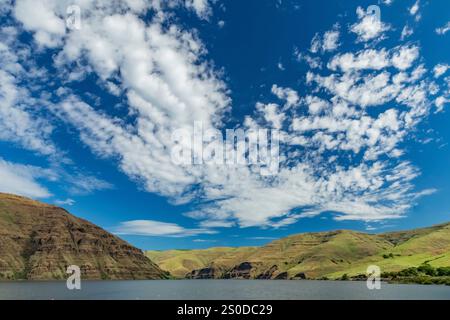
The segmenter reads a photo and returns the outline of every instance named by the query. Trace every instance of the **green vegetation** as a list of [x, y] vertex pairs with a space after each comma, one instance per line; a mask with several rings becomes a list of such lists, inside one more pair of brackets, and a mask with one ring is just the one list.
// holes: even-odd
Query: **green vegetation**
[[242, 256], [255, 250], [253, 247], [241, 247], [237, 248], [233, 247], [216, 247], [214, 248], [199, 250], [188, 250], [184, 249], [163, 251], [146, 251], [145, 255], [157, 264], [158, 264], [160, 268], [169, 272], [174, 278], [183, 278], [193, 270], [201, 269], [207, 267], [214, 261], [216, 265], [220, 265], [222, 260], [224, 265], [227, 265], [237, 263]]
[[346, 274], [343, 274], [340, 280], [345, 281], [350, 280], [349, 276], [345, 273]]
[[410, 267], [406, 269], [402, 270], [398, 272], [386, 272], [382, 273], [381, 277], [391, 282], [402, 283], [434, 284], [441, 284], [450, 285], [450, 267], [442, 267], [436, 268], [426, 263], [416, 267]]
[[[213, 248], [202, 250], [188, 250], [150, 251], [145, 254], [176, 277], [182, 278], [194, 270], [207, 269], [209, 276], [216, 278], [276, 278], [279, 274], [287, 273], [287, 279], [301, 279], [296, 275], [303, 274], [305, 279], [328, 279], [332, 280], [351, 279], [365, 279], [367, 267], [371, 265], [378, 265], [384, 275], [389, 275], [386, 279], [395, 278], [397, 282], [434, 283], [446, 283], [450, 267], [450, 223], [425, 228], [381, 234], [369, 234], [346, 230], [299, 234], [273, 241], [262, 247], [222, 248]], [[242, 263], [246, 263], [246, 270], [242, 270]]]

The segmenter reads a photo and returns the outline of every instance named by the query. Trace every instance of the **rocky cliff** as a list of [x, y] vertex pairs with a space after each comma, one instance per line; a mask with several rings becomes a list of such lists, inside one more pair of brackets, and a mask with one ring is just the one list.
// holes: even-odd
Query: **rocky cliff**
[[63, 279], [67, 277], [66, 268], [70, 265], [78, 265], [81, 270], [83, 279], [161, 279], [167, 277], [167, 273], [163, 272], [160, 268], [144, 255], [142, 251], [88, 221], [75, 217], [62, 208], [14, 195], [0, 193], [0, 279], [28, 279], [33, 280], [56, 279]]

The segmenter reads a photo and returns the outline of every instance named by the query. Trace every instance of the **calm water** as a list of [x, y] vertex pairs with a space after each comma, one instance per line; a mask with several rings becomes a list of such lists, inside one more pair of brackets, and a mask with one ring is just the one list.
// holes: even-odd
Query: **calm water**
[[326, 281], [240, 280], [155, 280], [151, 281], [83, 281], [81, 290], [75, 290], [71, 291], [66, 288], [65, 282], [0, 282], [0, 299], [162, 299], [179, 300], [192, 299], [196, 300], [233, 299], [381, 299], [450, 299], [450, 286], [441, 286], [382, 284], [381, 290], [368, 290], [364, 282]]

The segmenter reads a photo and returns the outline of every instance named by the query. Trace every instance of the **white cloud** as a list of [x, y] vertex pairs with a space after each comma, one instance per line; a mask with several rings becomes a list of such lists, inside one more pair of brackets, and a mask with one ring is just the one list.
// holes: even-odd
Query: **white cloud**
[[409, 13], [411, 16], [415, 16], [415, 20], [417, 21], [421, 19], [421, 15], [419, 11], [420, 7], [420, 0], [418, 0], [408, 9]]
[[39, 179], [53, 179], [53, 174], [52, 172], [42, 168], [28, 165], [24, 165], [6, 161], [0, 157], [0, 192], [11, 193], [33, 198], [46, 198], [52, 195], [47, 189], [38, 182]]
[[335, 30], [333, 30], [325, 32], [323, 39], [323, 43], [322, 47], [324, 51], [334, 51], [339, 45], [339, 31]]
[[413, 62], [418, 58], [419, 54], [419, 50], [417, 46], [402, 46], [398, 50], [394, 51], [392, 58], [392, 65], [398, 69], [403, 70], [410, 68]]
[[372, 49], [368, 49], [359, 52], [355, 54], [351, 53], [339, 54], [333, 57], [332, 59], [328, 64], [328, 68], [335, 70], [340, 69], [345, 72], [351, 70], [357, 70], [370, 69], [379, 70], [385, 68], [391, 64], [389, 54], [385, 49], [379, 50]]
[[324, 52], [337, 50], [336, 49], [340, 46], [339, 39], [340, 34], [339, 31], [339, 25], [336, 24], [333, 28], [332, 30], [326, 31], [322, 37], [317, 33], [316, 33], [311, 42], [310, 50], [312, 53], [316, 53], [320, 51], [319, 50]]
[[191, 241], [195, 242], [204, 243], [211, 242], [215, 242], [218, 240], [206, 239], [195, 239]]
[[27, 70], [20, 64], [18, 54], [24, 55], [24, 59], [30, 59], [30, 51], [19, 47], [15, 53], [11, 48], [16, 40], [17, 35], [14, 28], [5, 27], [0, 30], [0, 140], [9, 141], [13, 142], [27, 149], [48, 155], [54, 154], [56, 149], [50, 139], [53, 128], [48, 122], [38, 115], [38, 103], [35, 99], [31, 97], [27, 87], [23, 85], [25, 75], [33, 76], [33, 69], [29, 65]]
[[410, 27], [407, 25], [406, 24], [402, 30], [401, 34], [401, 38], [399, 39], [403, 40], [407, 38], [413, 34], [414, 32], [414, 30]]
[[295, 49], [294, 54], [298, 62], [299, 61], [305, 61], [310, 68], [312, 69], [316, 69], [316, 68], [320, 69], [322, 67], [322, 63], [320, 59], [320, 58], [317, 57], [315, 58], [307, 54], [302, 53], [297, 50], [299, 49]]
[[418, 12], [419, 8], [419, 0], [417, 0], [414, 4], [414, 5], [409, 8], [409, 11], [410, 15], [414, 15]]
[[442, 112], [444, 109], [445, 103], [446, 105], [449, 101], [450, 103], [450, 99], [448, 99], [443, 96], [440, 96], [435, 99], [435, 104], [437, 108], [436, 111], [436, 113]]
[[447, 72], [447, 71], [450, 67], [448, 64], [438, 64], [433, 68], [435, 78], [438, 78]]
[[274, 84], [271, 89], [271, 92], [275, 95], [280, 99], [286, 101], [285, 106], [287, 107], [291, 107], [297, 105], [299, 101], [299, 97], [297, 92], [294, 90], [290, 88], [283, 88], [278, 86]]
[[412, 66], [419, 56], [419, 48], [416, 46], [407, 45], [401, 46], [388, 51], [384, 48], [379, 50], [373, 49], [367, 49], [354, 53], [350, 52], [342, 54], [338, 54], [333, 57], [328, 64], [327, 67], [334, 71], [339, 69], [345, 72], [363, 70], [380, 70], [392, 66], [400, 70], [406, 70]]
[[122, 222], [116, 227], [112, 230], [115, 234], [122, 235], [154, 236], [171, 237], [180, 237], [193, 236], [201, 234], [212, 234], [216, 232], [206, 229], [193, 229], [185, 228], [177, 224], [158, 221], [150, 220], [133, 220], [129, 221]]
[[436, 28], [435, 30], [437, 34], [441, 35], [445, 35], [450, 29], [450, 21], [448, 22], [444, 25], [444, 26]]
[[382, 39], [384, 32], [389, 30], [390, 26], [384, 23], [375, 15], [367, 12], [362, 8], [358, 7], [356, 12], [360, 21], [352, 25], [349, 29], [354, 33], [356, 33], [358, 37], [358, 41], [362, 42], [366, 42], [374, 39], [378, 40]]
[[285, 115], [284, 114], [279, 112], [279, 108], [280, 109], [278, 105], [273, 103], [267, 104], [257, 103], [256, 106], [256, 110], [262, 113], [265, 120], [270, 126], [271, 127], [278, 130], [282, 128], [283, 123], [285, 119]]
[[56, 200], [54, 201], [55, 205], [62, 206], [66, 206], [64, 205], [70, 206], [74, 205], [76, 201], [70, 198], [65, 199], [67, 200]]
[[[379, 41], [360, 44], [356, 52], [336, 53], [341, 35], [336, 26], [322, 36], [317, 35], [310, 46], [314, 56], [296, 55], [309, 64], [304, 97], [300, 98], [296, 90], [274, 84], [270, 90], [283, 103], [257, 102], [254, 114], [246, 118], [245, 127], [269, 125], [282, 131], [281, 161], [279, 175], [272, 177], [264, 177], [254, 167], [233, 165], [179, 166], [170, 161], [171, 133], [176, 129], [193, 125], [194, 121], [202, 121], [206, 128], [225, 128], [225, 116], [230, 109], [229, 93], [220, 73], [207, 58], [207, 49], [194, 30], [187, 30], [176, 24], [161, 2], [141, 3], [120, 1], [120, 6], [112, 6], [110, 2], [99, 0], [96, 6], [89, 2], [82, 2], [82, 10], [91, 13], [83, 19], [83, 28], [62, 34], [57, 23], [66, 2], [46, 1], [37, 14], [55, 21], [49, 24], [15, 13], [26, 29], [32, 32], [42, 51], [48, 46], [59, 50], [54, 60], [58, 73], [71, 81], [82, 81], [84, 74], [96, 74], [99, 84], [126, 102], [127, 114], [119, 118], [112, 116], [102, 105], [90, 104], [64, 86], [53, 97], [57, 102], [46, 105], [57, 117], [79, 132], [81, 142], [89, 147], [95, 155], [113, 162], [132, 179], [139, 182], [147, 191], [164, 195], [177, 204], [191, 201], [193, 209], [185, 215], [199, 220], [199, 228], [188, 229], [176, 224], [147, 220], [122, 222], [116, 229], [117, 233], [157, 236], [182, 236], [214, 232], [211, 228], [238, 226], [282, 227], [294, 223], [299, 219], [330, 211], [340, 220], [354, 219], [372, 221], [402, 217], [425, 192], [415, 191], [413, 181], [421, 172], [406, 160], [406, 151], [402, 149], [402, 143], [414, 127], [427, 116], [435, 99], [430, 97], [432, 85], [425, 68], [421, 64], [419, 46], [408, 45], [391, 48], [375, 48]], [[351, 26], [350, 31], [357, 34], [359, 42], [382, 39], [390, 27], [358, 7], [359, 21]], [[182, 2], [204, 18], [208, 17], [207, 1]], [[141, 19], [146, 4], [155, 10], [155, 16], [146, 22]], [[24, 1], [21, 13], [30, 10], [31, 3]], [[87, 190], [99, 183], [77, 185]]]
[[15, 7], [14, 13], [17, 19], [23, 23], [25, 29], [35, 31], [34, 35], [36, 42], [44, 46], [53, 47], [57, 46], [65, 32], [65, 28], [66, 28], [64, 20], [56, 14], [52, 9], [50, 1], [18, 0]]
[[67, 175], [65, 179], [68, 185], [68, 192], [74, 195], [84, 195], [91, 194], [97, 191], [112, 189], [113, 185], [103, 180], [96, 178], [96, 177], [83, 174], [76, 174], [74, 175]]
[[[70, 69], [74, 62], [85, 59], [89, 63], [82, 72], [96, 72], [107, 87], [112, 79], [117, 83], [114, 92], [124, 95], [129, 104], [130, 114], [137, 116], [136, 127], [131, 131], [129, 125], [100, 113], [77, 98], [69, 96], [66, 89], [62, 88], [58, 91], [62, 103], [50, 106], [54, 113], [80, 131], [80, 138], [99, 156], [117, 159], [122, 170], [134, 179], [142, 182], [147, 190], [170, 196], [180, 196], [190, 184], [194, 183], [202, 173], [175, 166], [171, 161], [170, 150], [167, 146], [173, 130], [201, 120], [206, 127], [220, 124], [223, 115], [228, 109], [230, 100], [226, 95], [226, 87], [204, 56], [207, 51], [194, 32], [185, 31], [173, 24], [165, 24], [164, 15], [158, 16], [148, 23], [144, 23], [132, 10], [122, 14], [127, 9], [110, 7], [109, 2], [100, 2], [96, 8], [85, 2], [82, 10], [93, 14], [83, 20], [83, 28], [69, 32], [60, 44], [62, 50], [55, 59], [56, 66], [62, 74], [80, 73], [80, 69]], [[46, 1], [46, 7], [57, 12], [63, 4], [55, 1]], [[38, 27], [30, 24], [29, 28], [37, 31]], [[191, 2], [197, 8], [199, 2]]]
[[199, 17], [207, 20], [212, 13], [212, 10], [209, 4], [209, 0], [185, 0], [186, 6], [188, 8], [194, 10]]
[[248, 237], [245, 239], [254, 240], [273, 240], [278, 239], [274, 237], [260, 236], [255, 236], [253, 237]]
[[46, 121], [36, 117], [31, 113], [25, 109], [26, 105], [27, 91], [17, 86], [15, 79], [12, 75], [0, 69], [0, 140], [3, 140], [15, 142], [28, 149], [49, 155], [56, 151], [53, 145], [49, 140], [49, 136], [52, 131], [52, 128]]
[[312, 37], [310, 48], [309, 50], [313, 53], [317, 53], [320, 50], [321, 46], [321, 41], [320, 37], [318, 33], [317, 32], [313, 38]]

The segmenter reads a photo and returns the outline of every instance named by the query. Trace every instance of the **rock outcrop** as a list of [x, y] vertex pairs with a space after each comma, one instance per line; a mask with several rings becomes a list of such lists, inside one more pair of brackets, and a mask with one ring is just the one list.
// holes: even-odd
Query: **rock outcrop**
[[244, 262], [237, 265], [224, 275], [225, 280], [226, 279], [248, 279], [252, 278], [252, 269], [255, 267], [249, 262]]
[[278, 270], [278, 269], [277, 265], [273, 265], [272, 267], [262, 273], [257, 276], [256, 275], [256, 279], [272, 279], [274, 275]]
[[205, 268], [194, 270], [186, 275], [186, 278], [189, 279], [214, 279], [215, 277], [216, 270], [214, 268], [208, 267], [206, 268]]
[[0, 279], [28, 279], [32, 280], [63, 279], [67, 277], [66, 270], [69, 265], [76, 265], [80, 267], [83, 279], [165, 279], [168, 275], [149, 259], [138, 249], [99, 227], [85, 220], [73, 216], [64, 209], [15, 195], [0, 193]]

